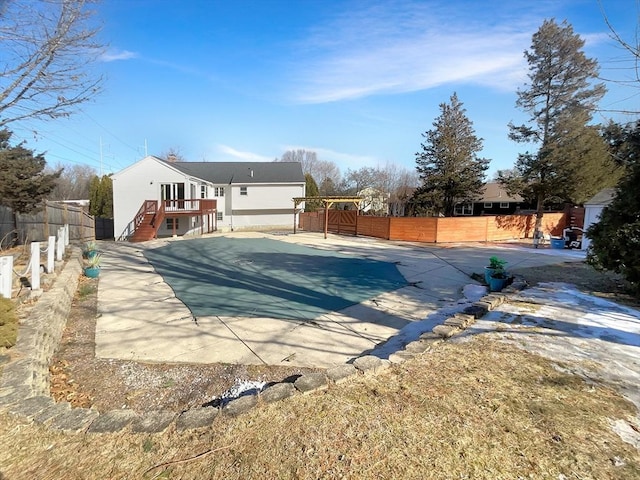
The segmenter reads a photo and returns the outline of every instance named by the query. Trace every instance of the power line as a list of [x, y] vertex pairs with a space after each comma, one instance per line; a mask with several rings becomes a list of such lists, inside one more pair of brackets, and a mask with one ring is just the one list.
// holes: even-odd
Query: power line
[[83, 112], [84, 114], [98, 126], [104, 130], [104, 131], [123, 145], [130, 149], [138, 154], [138, 149], [132, 146], [125, 142], [116, 135], [110, 131], [96, 120], [87, 113]]

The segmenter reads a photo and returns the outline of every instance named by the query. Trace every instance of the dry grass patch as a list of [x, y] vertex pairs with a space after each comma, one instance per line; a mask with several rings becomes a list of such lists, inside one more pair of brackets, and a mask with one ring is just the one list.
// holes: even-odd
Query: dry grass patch
[[509, 272], [523, 276], [530, 285], [534, 285], [540, 282], [560, 282], [573, 284], [579, 289], [587, 293], [612, 301], [634, 307], [640, 307], [640, 298], [631, 294], [629, 286], [622, 276], [608, 271], [598, 271], [584, 262], [571, 261], [559, 264], [522, 268], [514, 268]]
[[218, 418], [210, 428], [180, 433], [172, 430], [160, 435], [113, 434], [109, 435], [64, 435], [33, 425], [23, 425], [4, 414], [0, 421], [0, 470], [10, 479], [43, 478], [89, 479], [162, 478], [188, 479], [309, 478], [467, 478], [471, 479], [568, 478], [626, 479], [640, 477], [640, 454], [611, 431], [609, 419], [627, 419], [635, 414], [633, 407], [608, 387], [589, 385], [578, 377], [557, 370], [549, 360], [494, 340], [478, 339], [462, 344], [444, 344], [433, 352], [372, 377], [365, 377], [309, 395], [300, 395], [272, 405], [261, 405], [241, 418]]
[[10, 299], [0, 296], [0, 348], [4, 347], [7, 348], [14, 346], [17, 340], [18, 326], [18, 317], [14, 302]]

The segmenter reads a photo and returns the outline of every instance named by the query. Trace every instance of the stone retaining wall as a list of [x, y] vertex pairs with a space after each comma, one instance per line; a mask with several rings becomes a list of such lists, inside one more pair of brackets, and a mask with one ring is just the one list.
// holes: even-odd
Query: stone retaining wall
[[[49, 366], [61, 338], [82, 271], [80, 251], [75, 248], [70, 259], [50, 290], [42, 294], [27, 320], [21, 322], [17, 343], [11, 350], [12, 361], [5, 365], [0, 380], [0, 410], [67, 432], [105, 433], [118, 431], [127, 428], [136, 433], [159, 433], [173, 424], [178, 431], [209, 426], [218, 415], [236, 416], [248, 411], [261, 403], [272, 403], [299, 394], [308, 394], [362, 375], [375, 374], [386, 369], [393, 363], [400, 363], [428, 351], [436, 345], [461, 331], [491, 310], [505, 301], [505, 294], [490, 294], [436, 327], [385, 360], [371, 355], [363, 355], [350, 363], [329, 368], [325, 372], [304, 374], [292, 383], [275, 383], [258, 394], [239, 397], [220, 407], [201, 407], [178, 413], [167, 411], [149, 411], [141, 414], [125, 409], [100, 413], [96, 409], [72, 408], [68, 402], [56, 403], [50, 395]], [[515, 282], [504, 291], [511, 292], [524, 288], [524, 282]]]

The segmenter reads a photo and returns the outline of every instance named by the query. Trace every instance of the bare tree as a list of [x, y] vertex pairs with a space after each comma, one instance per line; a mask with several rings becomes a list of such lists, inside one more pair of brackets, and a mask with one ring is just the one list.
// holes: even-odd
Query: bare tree
[[312, 173], [313, 165], [318, 161], [316, 152], [303, 149], [299, 149], [295, 150], [289, 150], [284, 153], [280, 159], [276, 159], [275, 161], [286, 162], [297, 162], [301, 163], [302, 167], [304, 173]]
[[420, 183], [418, 172], [414, 169], [409, 169], [388, 163], [384, 168], [380, 170], [380, 185], [382, 190], [388, 193], [388, 214], [392, 216], [404, 216], [405, 214], [407, 205], [409, 200]]
[[96, 176], [96, 171], [92, 166], [78, 164], [64, 167], [59, 164], [54, 169], [49, 172], [49, 169], [47, 168], [48, 173], [62, 172], [55, 182], [55, 187], [48, 198], [52, 200], [76, 200], [89, 199], [89, 188], [92, 178]]
[[[633, 38], [625, 38], [614, 26], [607, 15], [602, 1], [598, 1], [605, 22], [610, 32], [611, 37], [631, 58], [632, 66], [628, 67], [633, 71], [633, 77], [628, 80], [616, 81], [608, 79], [603, 80], [628, 86], [637, 88], [640, 84], [640, 25], [636, 25], [635, 33]], [[624, 110], [605, 110], [611, 112], [635, 115], [640, 113], [636, 110], [622, 109]], [[636, 11], [635, 16], [640, 19], [640, 9], [636, 1]]]
[[338, 187], [341, 183], [341, 173], [339, 168], [334, 162], [325, 160], [318, 160], [316, 152], [302, 149], [290, 150], [285, 152], [280, 159], [276, 159], [273, 161], [288, 162], [301, 162], [303, 173], [310, 174], [319, 186], [319, 194], [324, 196], [337, 194]]
[[93, 12], [87, 7], [94, 0], [12, 0], [0, 2], [0, 128], [12, 122], [28, 119], [46, 120], [69, 116], [79, 104], [84, 103], [100, 91], [102, 77], [93, 74], [86, 66], [97, 59], [103, 48], [95, 41], [98, 29], [92, 22]]
[[363, 196], [364, 200], [361, 204], [362, 209], [378, 215], [384, 215], [403, 216], [407, 202], [419, 184], [418, 172], [389, 163], [382, 167], [363, 167], [355, 171], [347, 170], [344, 182], [345, 186], [344, 193]]
[[171, 147], [161, 154], [160, 158], [166, 159], [167, 161], [172, 163], [177, 162], [186, 162], [186, 160], [182, 154], [180, 148], [176, 147]]

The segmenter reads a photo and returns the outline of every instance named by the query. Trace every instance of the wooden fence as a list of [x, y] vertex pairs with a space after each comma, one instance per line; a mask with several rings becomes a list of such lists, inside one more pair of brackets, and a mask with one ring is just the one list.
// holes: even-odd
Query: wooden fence
[[[499, 241], [532, 237], [535, 224], [535, 214], [471, 217], [392, 217], [356, 216], [354, 211], [331, 210], [329, 214], [328, 231], [333, 233], [354, 234], [393, 240], [439, 243], [478, 241]], [[567, 224], [567, 213], [563, 212], [544, 213], [542, 228], [543, 233], [555, 236], [561, 236]], [[307, 231], [323, 232], [324, 226], [324, 212], [300, 213], [300, 228]]]
[[[17, 214], [17, 226], [19, 243], [23, 244], [32, 241], [47, 241], [49, 236], [56, 235], [59, 228], [69, 224], [69, 239], [81, 241], [95, 238], [95, 226], [94, 217], [90, 215], [81, 207], [58, 202], [46, 201], [44, 207], [39, 212], [32, 214]], [[15, 229], [12, 211], [8, 208], [0, 206], [0, 240]]]

